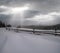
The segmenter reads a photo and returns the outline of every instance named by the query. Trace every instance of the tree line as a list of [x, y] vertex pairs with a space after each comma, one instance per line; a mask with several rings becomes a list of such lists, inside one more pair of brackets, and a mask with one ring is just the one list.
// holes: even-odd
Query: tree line
[[26, 28], [31, 28], [40, 29], [51, 30], [56, 30], [54, 29], [59, 30], [60, 30], [60, 24], [57, 24], [57, 25], [45, 26], [37, 25], [39, 26], [34, 25], [28, 26], [23, 26]]
[[4, 22], [0, 21], [0, 28], [5, 27], [11, 27], [11, 25], [9, 24], [5, 24]]
[[[55, 30], [60, 30], [60, 24], [57, 24], [57, 25], [45, 26], [37, 25], [39, 26], [34, 25], [26, 26], [23, 27], [25, 28], [29, 28], [36, 29], [40, 29], [51, 30], [52, 29], [53, 30], [57, 29]], [[0, 28], [3, 27], [13, 27], [9, 24], [5, 24], [4, 22], [0, 21]], [[17, 26], [17, 28], [21, 28], [21, 26]]]

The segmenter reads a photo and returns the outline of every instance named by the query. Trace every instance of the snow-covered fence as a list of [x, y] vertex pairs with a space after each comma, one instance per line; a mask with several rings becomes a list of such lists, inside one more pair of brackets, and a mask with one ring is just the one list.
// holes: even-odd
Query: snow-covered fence
[[56, 30], [44, 30], [34, 29], [24, 28], [20, 28], [10, 27], [6, 27], [6, 30], [10, 30], [8, 31], [12, 30], [16, 32], [22, 31], [31, 32], [37, 34], [43, 33], [44, 34], [49, 34], [60, 35], [60, 30], [57, 30], [56, 34], [55, 31]]

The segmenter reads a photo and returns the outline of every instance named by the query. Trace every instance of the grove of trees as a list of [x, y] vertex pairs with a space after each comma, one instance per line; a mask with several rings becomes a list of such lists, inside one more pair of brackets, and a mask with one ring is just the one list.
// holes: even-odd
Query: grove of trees
[[5, 25], [1, 20], [0, 23], [0, 27], [5, 27]]
[[[46, 26], [39, 26], [41, 25], [36, 26], [36, 25], [24, 26], [24, 28], [29, 28], [36, 29], [40, 29], [51, 30], [51, 29], [54, 30], [60, 30], [60, 24], [56, 24], [58, 25]], [[0, 21], [0, 28], [3, 27], [11, 27], [11, 25], [9, 24], [5, 24], [4, 22]], [[17, 28], [21, 28], [21, 26], [17, 26]]]
[[9, 23], [7, 26], [4, 22], [0, 21], [0, 28], [5, 27], [11, 27], [11, 25]]

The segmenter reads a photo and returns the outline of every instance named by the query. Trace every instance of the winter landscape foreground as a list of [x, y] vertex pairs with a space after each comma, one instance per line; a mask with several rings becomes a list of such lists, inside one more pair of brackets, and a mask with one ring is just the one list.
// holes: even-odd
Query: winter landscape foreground
[[59, 36], [55, 36], [50, 34], [42, 34], [38, 35], [31, 33], [23, 32], [21, 31], [18, 33], [11, 30], [12, 31], [7, 30], [4, 28], [0, 28], [0, 53], [60, 53], [60, 37]]

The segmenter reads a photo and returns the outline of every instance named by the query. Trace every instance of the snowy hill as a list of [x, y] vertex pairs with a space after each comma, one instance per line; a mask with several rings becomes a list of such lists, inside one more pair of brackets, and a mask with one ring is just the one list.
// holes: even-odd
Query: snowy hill
[[0, 28], [0, 53], [60, 53], [60, 37], [58, 36], [54, 36], [50, 34], [42, 34], [38, 35], [31, 33], [24, 32], [20, 31], [21, 32], [17, 33], [11, 30], [12, 31], [9, 31], [4, 28]]

